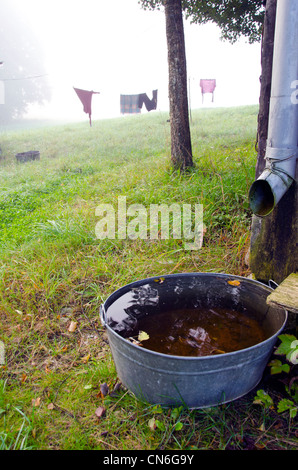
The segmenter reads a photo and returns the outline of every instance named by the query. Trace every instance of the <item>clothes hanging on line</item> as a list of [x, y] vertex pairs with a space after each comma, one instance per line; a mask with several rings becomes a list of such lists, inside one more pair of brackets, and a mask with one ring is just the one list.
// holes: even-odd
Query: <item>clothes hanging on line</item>
[[120, 95], [120, 108], [121, 114], [133, 114], [140, 113], [144, 103], [148, 112], [157, 108], [157, 96], [158, 90], [152, 90], [152, 100], [149, 99], [146, 93], [137, 94], [133, 95]]
[[152, 99], [150, 100], [145, 92], [139, 95], [139, 104], [140, 110], [142, 107], [144, 103], [145, 105], [145, 106], [148, 112], [149, 112], [152, 110], [156, 110], [157, 106], [157, 96], [158, 90], [153, 90], [152, 93]]
[[205, 93], [212, 93], [212, 103], [214, 100], [214, 91], [216, 87], [216, 80], [214, 79], [201, 79], [200, 82], [201, 91], [202, 95], [202, 101], [203, 103]]
[[79, 89], [74, 87], [74, 89], [82, 103], [84, 112], [88, 114], [89, 116], [90, 127], [92, 125], [91, 122], [91, 116], [92, 112], [91, 108], [92, 96], [94, 94], [99, 94], [99, 92], [90, 91]]
[[134, 114], [142, 112], [139, 106], [139, 94], [134, 94], [136, 95], [120, 95], [120, 108], [121, 114]]

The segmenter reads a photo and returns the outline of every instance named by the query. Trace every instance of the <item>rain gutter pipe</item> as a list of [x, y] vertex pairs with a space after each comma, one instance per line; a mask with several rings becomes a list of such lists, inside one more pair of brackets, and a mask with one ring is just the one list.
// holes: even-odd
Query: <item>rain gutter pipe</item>
[[272, 78], [267, 143], [265, 156], [266, 164], [264, 171], [252, 185], [249, 192], [249, 201], [251, 209], [255, 215], [264, 217], [271, 213], [276, 205], [287, 191], [295, 179], [296, 160], [298, 156], [298, 93], [296, 89], [298, 85], [298, 0], [277, 0], [276, 22], [273, 58]]

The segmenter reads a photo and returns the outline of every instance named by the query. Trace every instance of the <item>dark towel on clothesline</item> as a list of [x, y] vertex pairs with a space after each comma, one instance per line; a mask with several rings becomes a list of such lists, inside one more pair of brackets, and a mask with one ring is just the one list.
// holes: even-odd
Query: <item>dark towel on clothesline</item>
[[99, 94], [99, 92], [90, 91], [79, 89], [78, 89], [74, 87], [74, 89], [82, 103], [84, 112], [88, 114], [89, 115], [89, 119], [90, 125], [91, 127], [91, 114], [92, 112], [91, 107], [92, 95], [95, 94]]
[[140, 110], [142, 107], [144, 103], [145, 105], [145, 106], [148, 112], [149, 112], [152, 110], [156, 110], [157, 106], [157, 94], [158, 90], [153, 90], [152, 93], [152, 99], [150, 100], [147, 95], [146, 93], [140, 94], [139, 97], [139, 104]]
[[158, 90], [152, 90], [152, 100], [149, 99], [146, 93], [137, 94], [133, 95], [120, 95], [120, 108], [121, 114], [131, 114], [140, 113], [144, 103], [148, 112], [157, 108], [157, 96]]

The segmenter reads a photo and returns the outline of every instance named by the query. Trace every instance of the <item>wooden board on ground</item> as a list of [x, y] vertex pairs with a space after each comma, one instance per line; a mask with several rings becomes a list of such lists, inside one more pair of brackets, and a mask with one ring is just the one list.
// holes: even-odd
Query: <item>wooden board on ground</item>
[[267, 298], [266, 302], [270, 305], [274, 304], [282, 307], [289, 311], [293, 312], [298, 314], [298, 273], [293, 273], [287, 277]]

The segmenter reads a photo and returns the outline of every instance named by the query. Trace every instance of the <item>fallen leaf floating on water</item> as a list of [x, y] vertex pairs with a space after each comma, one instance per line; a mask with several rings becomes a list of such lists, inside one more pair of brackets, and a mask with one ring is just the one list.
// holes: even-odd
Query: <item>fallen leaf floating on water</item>
[[131, 337], [125, 338], [133, 344], [137, 345], [142, 346], [141, 342], [149, 339], [149, 335], [146, 332], [140, 331], [137, 340], [135, 337]]
[[233, 286], [239, 286], [240, 285], [240, 281], [236, 280], [231, 280], [233, 281], [228, 281], [228, 285], [229, 284]]
[[136, 345], [140, 345], [140, 342], [134, 338], [133, 337], [130, 337], [126, 338], [127, 340], [131, 342], [131, 343]]
[[140, 331], [138, 337], [138, 341], [143, 342], [141, 341], [147, 340], [149, 339], [149, 335], [145, 332], [144, 331]]

